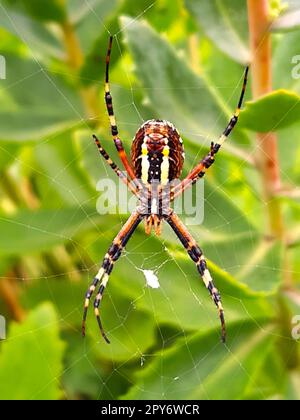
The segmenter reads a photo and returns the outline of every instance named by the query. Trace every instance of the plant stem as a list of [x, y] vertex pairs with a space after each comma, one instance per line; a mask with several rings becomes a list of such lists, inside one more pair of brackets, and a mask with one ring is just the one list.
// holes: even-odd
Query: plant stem
[[[248, 0], [248, 11], [250, 43], [252, 58], [251, 66], [252, 88], [253, 98], [255, 99], [272, 91], [271, 51], [271, 40], [269, 30], [270, 21], [269, 17], [268, 0]], [[278, 159], [277, 136], [271, 133], [257, 133], [258, 152], [256, 157], [258, 166], [261, 174], [264, 198], [267, 208], [268, 228], [267, 235], [280, 239], [283, 239], [284, 229], [282, 213], [279, 200], [276, 196], [276, 192], [281, 188], [279, 160]]]
[[19, 290], [15, 282], [13, 274], [11, 276], [1, 279], [0, 284], [0, 292], [1, 296], [9, 309], [14, 320], [21, 322], [25, 316], [25, 312], [21, 305], [19, 301]]
[[193, 34], [189, 36], [188, 42], [189, 52], [190, 64], [192, 68], [196, 73], [200, 73], [200, 62], [198, 49], [199, 47], [199, 41], [198, 36], [197, 34]]
[[[273, 132], [267, 133], [257, 133], [258, 152], [256, 156], [257, 165], [261, 175], [264, 199], [266, 204], [268, 224], [267, 235], [282, 241], [284, 246], [283, 265], [282, 269], [284, 274], [281, 287], [281, 290], [292, 290], [292, 283], [290, 265], [290, 258], [287, 247], [287, 234], [284, 227], [281, 204], [276, 194], [281, 190], [280, 169], [278, 155], [277, 137]], [[255, 99], [272, 91], [271, 40], [269, 29], [270, 24], [269, 11], [269, 0], [247, 0], [248, 10], [249, 29], [251, 53], [252, 57], [251, 65], [252, 87], [253, 98]], [[290, 339], [291, 319], [291, 314], [288, 307], [284, 301], [281, 293], [277, 293], [278, 313], [278, 319], [281, 336], [278, 341], [279, 349], [283, 362], [288, 369], [296, 369], [299, 365], [299, 356], [296, 341], [291, 343]]]
[[5, 170], [1, 171], [0, 178], [1, 185], [3, 189], [3, 190], [9, 198], [13, 204], [16, 207], [22, 204], [22, 197], [20, 192], [10, 174], [8, 170], [4, 169]]
[[33, 191], [32, 187], [28, 178], [23, 178], [19, 181], [14, 179], [14, 178], [10, 173], [8, 169], [4, 169], [0, 175], [0, 183], [3, 190], [9, 198], [15, 210], [16, 209], [21, 206], [25, 206], [28, 208], [33, 210], [39, 208], [39, 200], [35, 195]]
[[34, 210], [38, 209], [40, 205], [39, 199], [38, 198], [35, 194], [30, 179], [26, 177], [22, 181], [21, 187], [22, 195], [25, 204], [29, 209]]
[[82, 66], [84, 60], [82, 51], [80, 45], [79, 41], [73, 29], [72, 23], [66, 22], [62, 25], [62, 27], [66, 49], [68, 60], [70, 67], [77, 70]]
[[[66, 51], [67, 59], [70, 69], [77, 73], [79, 72], [84, 62], [84, 56], [81, 48], [80, 43], [73, 26], [70, 22], [67, 21], [61, 25], [62, 29]], [[80, 87], [80, 93], [81, 97], [84, 104], [87, 116], [92, 121], [96, 121], [100, 113], [99, 102], [97, 93], [97, 89], [93, 85], [88, 87]]]
[[53, 274], [61, 273], [70, 278], [70, 279], [75, 281], [80, 280], [80, 275], [75, 264], [73, 262], [72, 258], [66, 249], [65, 245], [60, 245], [52, 249], [51, 253], [44, 253], [44, 258], [47, 263], [48, 268], [52, 269]]
[[287, 369], [291, 370], [298, 369], [300, 361], [299, 355], [298, 344], [296, 340], [291, 340], [291, 320], [293, 315], [290, 310], [288, 305], [283, 296], [279, 296], [278, 298], [280, 321], [280, 338], [278, 342], [279, 346], [278, 348], [283, 360], [283, 362]]

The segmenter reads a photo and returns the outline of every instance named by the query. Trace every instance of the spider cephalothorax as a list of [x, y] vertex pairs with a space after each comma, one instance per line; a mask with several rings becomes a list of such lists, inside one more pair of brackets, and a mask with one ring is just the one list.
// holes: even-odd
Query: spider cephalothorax
[[131, 162], [128, 158], [119, 135], [114, 113], [109, 83], [109, 67], [112, 42], [113, 38], [111, 36], [109, 44], [106, 61], [105, 99], [108, 113], [110, 120], [112, 137], [126, 173], [122, 171], [111, 159], [101, 145], [99, 139], [94, 135], [95, 141], [100, 153], [120, 179], [124, 182], [139, 201], [136, 211], [132, 213], [114, 240], [103, 260], [102, 265], [86, 294], [82, 330], [85, 335], [85, 324], [90, 300], [99, 283], [100, 285], [94, 303], [95, 314], [102, 336], [109, 343], [101, 323], [99, 307], [112, 270], [128, 241], [142, 220], [145, 220], [146, 233], [150, 233], [153, 227], [156, 234], [160, 234], [161, 223], [164, 219], [173, 230], [195, 264], [200, 275], [214, 302], [217, 307], [222, 328], [222, 339], [224, 343], [226, 335], [224, 313], [220, 295], [214, 284], [202, 251], [192, 236], [171, 207], [172, 201], [200, 178], [204, 176], [207, 170], [214, 162], [217, 153], [237, 122], [245, 91], [247, 81], [248, 67], [245, 72], [242, 90], [236, 110], [222, 134], [216, 143], [211, 142], [211, 147], [209, 152], [189, 173], [183, 180], [179, 180], [182, 171], [184, 160], [183, 142], [176, 128], [166, 120], [150, 120], [144, 123], [138, 130], [133, 141], [131, 151]]

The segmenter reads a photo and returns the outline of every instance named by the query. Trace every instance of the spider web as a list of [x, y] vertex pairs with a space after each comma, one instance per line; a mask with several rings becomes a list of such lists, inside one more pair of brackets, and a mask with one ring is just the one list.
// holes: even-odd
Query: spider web
[[[104, 377], [99, 374], [99, 367], [91, 355], [98, 346], [105, 347], [99, 334], [82, 343], [81, 355], [64, 368], [63, 375], [71, 371], [76, 371], [78, 365], [82, 360], [86, 360], [90, 367], [90, 372], [98, 376], [99, 384], [98, 399], [102, 399], [104, 395], [109, 395], [113, 398], [114, 392], [109, 383], [111, 377], [118, 376], [129, 382], [133, 381], [131, 375], [123, 369], [127, 366], [134, 366], [135, 370], [142, 372], [150, 363], [161, 355], [164, 349], [168, 348], [170, 343], [177, 339], [181, 340], [186, 349], [187, 357], [192, 358], [192, 368], [184, 372], [180, 372], [172, 378], [171, 384], [182, 380], [193, 371], [198, 376], [199, 384], [202, 384], [201, 374], [198, 361], [194, 361], [189, 342], [190, 330], [185, 328], [176, 306], [166, 292], [160, 277], [162, 270], [168, 270], [171, 265], [177, 268], [181, 278], [173, 280], [182, 282], [181, 287], [186, 296], [200, 308], [207, 311], [206, 319], [208, 326], [215, 326], [217, 315], [211, 311], [212, 302], [208, 295], [204, 299], [200, 298], [195, 289], [191, 284], [190, 276], [178, 262], [176, 253], [168, 241], [162, 236], [160, 244], [156, 243], [156, 249], [147, 253], [143, 249], [151, 239], [138, 233], [138, 241], [133, 238], [126, 248], [121, 259], [136, 272], [140, 287], [135, 296], [130, 300], [126, 314], [119, 312], [118, 303], [114, 296], [112, 284], [115, 276], [125, 281], [126, 272], [120, 274], [117, 264], [110, 278], [109, 284], [105, 292], [104, 299], [112, 306], [119, 319], [119, 324], [114, 329], [124, 329], [131, 343], [135, 343], [136, 351], [123, 361], [111, 359], [111, 374]], [[135, 329], [127, 327], [127, 320], [137, 309], [145, 297], [147, 296], [156, 326], [157, 334], [160, 338], [161, 346], [143, 350], [135, 340]], [[59, 321], [60, 328], [67, 325], [73, 330], [75, 326], [68, 321], [75, 314], [81, 320], [84, 294], [98, 268], [98, 263], [91, 267], [87, 266], [85, 262], [83, 245], [70, 238], [63, 238], [73, 245], [82, 261], [83, 273], [87, 273], [86, 283], [81, 282], [82, 290], [82, 297], [68, 314], [61, 315]], [[122, 69], [129, 86], [129, 102], [121, 106], [127, 107], [141, 124], [144, 121], [135, 97], [135, 91], [129, 71], [124, 64], [124, 58], [120, 45], [124, 28], [115, 34], [116, 46], [114, 53], [119, 55], [123, 64]], [[163, 325], [156, 313], [155, 298], [156, 291], [146, 286], [153, 281], [153, 276], [157, 277], [163, 299], [176, 326], [166, 339]], [[85, 121], [84, 115], [80, 115], [73, 105], [44, 70], [28, 42], [22, 34], [22, 28], [16, 28], [16, 32], [28, 47], [40, 70], [59, 94], [63, 96], [67, 104], [79, 118], [81, 122]], [[123, 225], [123, 218], [119, 215], [119, 222], [115, 219], [115, 226], [110, 226], [105, 230], [101, 229], [86, 212], [86, 217], [94, 229], [108, 246], [113, 239], [110, 232], [119, 228]], [[228, 296], [220, 291], [224, 298], [235, 300], [245, 314], [245, 318], [251, 319], [257, 330], [265, 332], [265, 328], [249, 312], [242, 299], [234, 296]], [[164, 386], [164, 368], [162, 359], [161, 371], [156, 374], [161, 383], [161, 389], [152, 395], [152, 399], [164, 399], [166, 394], [170, 395], [170, 385]], [[225, 345], [226, 351], [251, 381], [255, 383], [255, 375], [244, 366], [238, 355], [234, 353], [229, 345]], [[23, 162], [29, 169], [63, 189], [66, 187], [58, 181], [59, 173], [56, 177], [52, 177]], [[222, 246], [213, 245], [218, 258], [215, 263], [222, 267], [226, 264], [226, 258], [222, 254]], [[134, 123], [130, 121], [123, 121], [118, 119], [118, 105], [115, 99], [114, 106], [120, 132]], [[52, 288], [52, 276], [42, 277], [49, 292], [49, 299], [56, 300]], [[149, 6], [140, 14], [133, 18], [131, 22], [144, 18], [157, 1], [149, 2]], [[85, 0], [88, 7], [93, 11], [95, 18], [102, 26], [111, 35], [101, 18], [94, 10], [91, 2]], [[226, 194], [229, 200], [236, 204], [235, 198], [229, 196], [224, 187], [228, 179], [224, 179], [224, 183], [219, 183], [217, 188]], [[77, 203], [79, 208], [85, 212], [84, 204], [77, 199], [75, 191], [67, 191]], [[228, 100], [237, 97], [241, 81], [237, 81]], [[209, 197], [205, 197], [205, 201], [210, 206], [205, 211], [220, 212], [209, 201]], [[110, 170], [99, 157], [99, 162], [107, 176], [111, 177]], [[201, 147], [191, 163], [196, 164], [204, 153]], [[235, 222], [219, 214], [225, 226], [229, 226]], [[213, 353], [221, 344], [216, 341], [215, 346], [211, 348], [205, 357]], [[203, 392], [209, 400], [217, 397], [208, 393], [203, 384]], [[16, 26], [6, 9], [0, 5], [12, 25]], [[189, 133], [189, 127], [181, 127], [181, 133], [187, 137]], [[36, 230], [33, 216], [26, 226]], [[55, 138], [51, 136], [42, 141], [37, 147], [45, 143], [50, 143]], [[212, 375], [222, 367], [221, 363], [217, 363], [210, 375]], [[203, 143], [208, 145], [212, 137], [205, 136]], [[114, 339], [114, 330], [107, 329], [107, 333]], [[91, 315], [88, 320], [87, 329], [94, 321]], [[246, 186], [253, 195], [258, 193], [250, 186]], [[45, 228], [41, 231], [46, 235], [54, 235]], [[196, 87], [181, 86], [177, 89], [195, 89]], [[105, 346], [106, 352], [110, 360], [110, 351], [109, 346]], [[253, 156], [257, 153], [258, 147], [257, 143], [252, 152]], [[201, 282], [199, 277], [198, 288], [204, 288]], [[15, 157], [16, 162], [21, 162], [22, 157]], [[73, 273], [61, 273], [62, 278]], [[219, 225], [214, 228], [216, 232], [223, 226]], [[246, 165], [245, 161], [239, 165], [239, 169]], [[61, 379], [53, 376], [53, 383]], [[111, 80], [112, 90], [117, 86]], [[61, 174], [66, 170], [68, 166], [61, 168]], [[70, 398], [66, 390], [64, 390], [66, 399]], [[164, 86], [159, 86], [160, 91], [164, 93]], [[263, 390], [260, 390], [262, 399], [265, 397]], [[80, 334], [80, 330], [76, 328], [75, 334]], [[192, 260], [187, 262], [194, 268]], [[257, 244], [253, 241], [253, 251]], [[25, 280], [42, 280], [39, 278], [29, 279]], [[199, 138], [203, 137], [201, 133], [197, 133]], [[143, 86], [144, 90], [152, 87]], [[126, 341], [121, 344], [126, 348]], [[128, 354], [133, 350], [128, 347]], [[46, 361], [48, 355], [43, 353]], [[86, 249], [93, 244], [88, 243]], [[227, 378], [229, 386], [231, 378]], [[70, 288], [74, 287], [70, 281]], [[31, 397], [38, 398], [38, 394]], [[275, 267], [270, 266], [270, 271]], [[78, 154], [78, 160], [82, 155]], [[215, 87], [221, 89], [225, 87]], [[249, 214], [254, 210], [249, 210]], [[263, 153], [262, 149], [258, 150]]]

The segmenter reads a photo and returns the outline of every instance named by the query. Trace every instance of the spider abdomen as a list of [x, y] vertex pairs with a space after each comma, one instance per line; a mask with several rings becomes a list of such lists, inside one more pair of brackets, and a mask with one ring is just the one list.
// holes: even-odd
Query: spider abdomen
[[166, 185], [173, 180], [179, 178], [182, 171], [184, 160], [184, 149], [182, 140], [176, 128], [169, 122], [165, 120], [149, 120], [142, 125], [137, 132], [134, 138], [131, 150], [131, 157], [136, 177], [141, 180], [145, 184], [155, 181], [160, 183]]

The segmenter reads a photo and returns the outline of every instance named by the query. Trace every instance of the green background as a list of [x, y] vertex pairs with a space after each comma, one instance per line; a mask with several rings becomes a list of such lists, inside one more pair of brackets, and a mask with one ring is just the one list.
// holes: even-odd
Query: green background
[[[0, 53], [6, 60], [6, 79], [0, 82], [0, 311], [7, 318], [7, 340], [0, 342], [0, 399], [298, 399], [300, 395], [299, 344], [292, 336], [293, 318], [300, 313], [299, 271], [300, 219], [299, 185], [300, 177], [300, 78], [293, 77], [293, 57], [300, 55], [299, 2], [270, 1], [272, 40], [273, 92], [255, 101], [251, 101], [251, 70], [245, 105], [239, 123], [205, 180], [205, 223], [189, 227], [207, 256], [209, 267], [223, 298], [228, 328], [228, 343], [220, 344], [220, 328], [216, 310], [192, 263], [168, 227], [164, 225], [163, 238], [146, 237], [141, 225], [115, 268], [104, 297], [101, 314], [111, 344], [107, 346], [101, 337], [91, 310], [88, 318], [86, 339], [81, 338], [81, 320], [84, 295], [111, 241], [126, 219], [126, 215], [99, 216], [96, 209], [98, 179], [116, 178], [99, 155], [90, 135], [96, 132], [111, 155], [117, 160], [110, 136], [103, 95], [104, 63], [109, 33], [116, 35], [111, 66], [111, 80], [115, 111], [122, 139], [128, 151], [134, 134], [143, 121], [153, 117], [171, 120], [182, 134], [186, 148], [185, 174], [209, 149], [210, 141], [218, 139], [235, 107], [240, 90], [245, 63], [249, 61], [247, 3], [243, 0], [139, 0], [46, 0], [41, 3], [35, 0], [0, 0]], [[254, 157], [262, 152], [256, 142], [256, 131], [265, 133], [277, 131], [282, 188], [275, 197], [284, 217], [285, 232], [281, 239], [266, 236], [266, 202], [262, 193], [261, 174]], [[142, 269], [154, 270], [160, 282], [159, 290], [146, 287]]]

